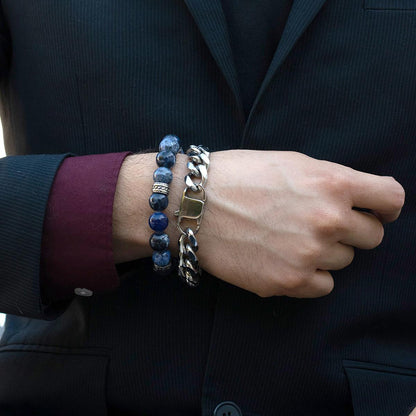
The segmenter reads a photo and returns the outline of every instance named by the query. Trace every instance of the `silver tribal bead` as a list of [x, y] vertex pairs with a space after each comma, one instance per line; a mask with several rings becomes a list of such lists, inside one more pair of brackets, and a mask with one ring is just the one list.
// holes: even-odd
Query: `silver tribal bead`
[[153, 194], [154, 193], [158, 193], [168, 195], [169, 193], [169, 185], [165, 183], [161, 182], [154, 182], [152, 189]]

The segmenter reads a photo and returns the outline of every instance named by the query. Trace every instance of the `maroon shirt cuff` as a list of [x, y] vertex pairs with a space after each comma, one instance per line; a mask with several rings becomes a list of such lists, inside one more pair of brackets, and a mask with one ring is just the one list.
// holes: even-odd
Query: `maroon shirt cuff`
[[114, 263], [112, 241], [112, 218], [114, 197], [119, 171], [124, 160], [130, 152], [69, 157], [65, 159], [57, 173], [50, 194], [44, 223], [41, 258], [41, 284], [42, 296], [51, 301], [56, 301], [71, 297], [74, 293], [75, 288], [85, 288], [95, 292], [100, 292], [112, 290], [119, 286], [120, 282]]

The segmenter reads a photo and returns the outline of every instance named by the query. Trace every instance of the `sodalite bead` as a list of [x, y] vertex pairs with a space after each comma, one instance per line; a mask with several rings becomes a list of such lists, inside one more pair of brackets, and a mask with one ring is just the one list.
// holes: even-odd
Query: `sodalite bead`
[[170, 151], [174, 153], [175, 154], [179, 151], [180, 147], [180, 140], [177, 136], [173, 135], [166, 135], [162, 140], [160, 143], [159, 147], [159, 151]]
[[160, 212], [154, 212], [149, 218], [149, 224], [151, 228], [155, 231], [163, 231], [168, 225], [168, 218], [164, 213]]
[[168, 249], [170, 241], [169, 236], [165, 233], [159, 234], [161, 233], [155, 233], [150, 237], [149, 241], [151, 248], [158, 251], [162, 251]]
[[150, 197], [149, 200], [149, 204], [152, 209], [156, 211], [163, 211], [168, 205], [168, 199], [167, 195], [157, 193], [153, 193]]
[[152, 259], [155, 265], [160, 267], [164, 267], [169, 265], [171, 260], [171, 254], [169, 250], [165, 250], [163, 251], [154, 251], [152, 257]]
[[176, 160], [175, 154], [173, 152], [169, 151], [162, 151], [157, 154], [156, 159], [158, 166], [163, 167], [170, 168], [175, 164]]
[[153, 178], [154, 181], [157, 182], [167, 183], [167, 184], [171, 183], [173, 177], [172, 172], [171, 170], [165, 167], [160, 167], [154, 171]]

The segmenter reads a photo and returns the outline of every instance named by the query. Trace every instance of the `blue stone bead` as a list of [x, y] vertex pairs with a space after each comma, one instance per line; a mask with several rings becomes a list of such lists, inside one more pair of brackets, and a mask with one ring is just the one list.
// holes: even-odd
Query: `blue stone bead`
[[171, 170], [165, 167], [160, 167], [154, 171], [153, 178], [154, 181], [157, 182], [167, 183], [167, 184], [171, 183], [173, 176]]
[[175, 154], [173, 152], [169, 151], [162, 151], [157, 154], [156, 159], [157, 165], [163, 167], [170, 168], [175, 164], [176, 160]]
[[163, 211], [168, 205], [168, 196], [164, 194], [154, 193], [150, 196], [149, 200], [149, 204], [152, 209], [156, 211]]
[[151, 248], [155, 250], [161, 251], [166, 250], [169, 246], [170, 240], [168, 234], [164, 233], [160, 234], [161, 233], [155, 233], [150, 237], [149, 241]]
[[168, 218], [164, 213], [160, 212], [154, 212], [149, 218], [149, 224], [151, 228], [155, 231], [163, 231], [168, 225]]
[[175, 154], [179, 151], [180, 147], [180, 139], [175, 135], [166, 135], [162, 140], [160, 143], [159, 147], [159, 151], [171, 151]]
[[160, 267], [164, 267], [169, 265], [171, 258], [171, 254], [169, 250], [166, 250], [162, 251], [154, 251], [152, 257], [154, 264]]

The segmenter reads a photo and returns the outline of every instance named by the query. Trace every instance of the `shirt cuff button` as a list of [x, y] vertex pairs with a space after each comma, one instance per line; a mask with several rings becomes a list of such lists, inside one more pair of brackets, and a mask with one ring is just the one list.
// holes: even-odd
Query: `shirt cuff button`
[[85, 288], [75, 288], [74, 291], [75, 294], [79, 296], [89, 297], [93, 295], [93, 293], [92, 291]]

